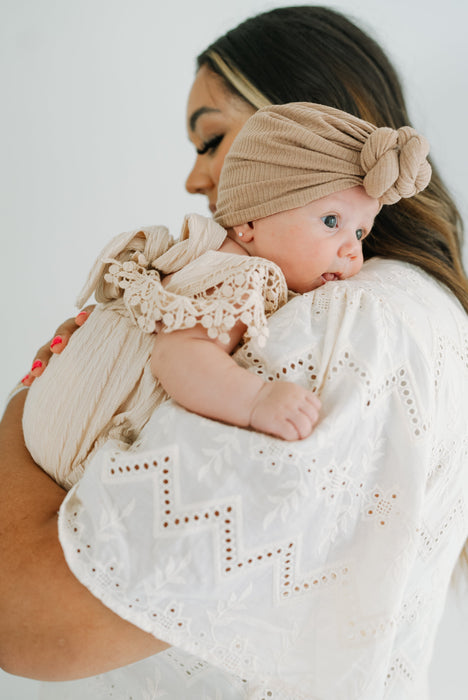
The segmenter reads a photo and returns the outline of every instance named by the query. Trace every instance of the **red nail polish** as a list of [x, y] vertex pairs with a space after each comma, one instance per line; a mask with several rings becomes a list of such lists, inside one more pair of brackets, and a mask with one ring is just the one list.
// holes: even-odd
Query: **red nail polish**
[[21, 380], [21, 383], [24, 383], [28, 378], [29, 380], [29, 372], [28, 374], [24, 376]]
[[62, 343], [62, 337], [60, 336], [56, 336], [52, 341], [50, 347], [53, 348], [54, 346]]
[[75, 323], [79, 326], [83, 325], [86, 320], [87, 320], [89, 313], [85, 311], [81, 311], [75, 318]]
[[32, 371], [38, 368], [41, 368], [43, 365], [42, 361], [38, 360], [35, 360], [32, 365], [31, 370]]

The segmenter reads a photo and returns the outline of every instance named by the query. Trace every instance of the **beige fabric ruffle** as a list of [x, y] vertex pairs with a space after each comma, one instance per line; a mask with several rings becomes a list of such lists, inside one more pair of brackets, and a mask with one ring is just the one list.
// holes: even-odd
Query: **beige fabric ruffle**
[[[157, 406], [168, 397], [151, 372], [149, 363], [157, 324], [162, 321], [164, 332], [190, 328], [199, 323], [206, 328], [210, 337], [226, 340], [226, 334], [239, 319], [247, 326], [246, 337], [258, 337], [261, 345], [267, 335], [267, 317], [287, 301], [287, 288], [281, 269], [265, 259], [217, 252], [226, 237], [226, 231], [210, 219], [193, 214], [186, 217], [180, 241], [175, 243], [165, 227], [150, 227], [116, 236], [102, 252], [92, 270], [77, 303], [81, 307], [93, 292], [100, 303], [80, 330], [75, 333], [61, 355], [53, 357], [43, 375], [36, 380], [29, 391], [24, 411], [23, 426], [26, 444], [33, 458], [62, 486], [69, 488], [78, 480], [95, 450], [108, 438], [115, 438], [123, 445], [132, 443]], [[167, 274], [173, 274], [164, 288], [161, 279]]]

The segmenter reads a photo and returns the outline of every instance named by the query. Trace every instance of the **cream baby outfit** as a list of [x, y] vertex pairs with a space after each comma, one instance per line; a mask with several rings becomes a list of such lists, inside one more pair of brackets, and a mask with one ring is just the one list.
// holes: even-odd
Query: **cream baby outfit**
[[[78, 300], [81, 307], [93, 292], [100, 303], [82, 328], [74, 334], [62, 354], [52, 358], [44, 374], [34, 382], [28, 393], [23, 420], [25, 442], [33, 458], [62, 486], [69, 488], [79, 479], [95, 450], [109, 438], [117, 439], [122, 447], [131, 443], [141, 430], [157, 406], [169, 397], [151, 373], [150, 357], [158, 322], [162, 322], [163, 332], [190, 328], [199, 323], [206, 328], [210, 337], [226, 341], [230, 330], [239, 319], [247, 326], [245, 339], [255, 337], [264, 342], [267, 333], [266, 318], [287, 301], [287, 289], [283, 274], [275, 264], [261, 258], [218, 252], [226, 237], [226, 231], [212, 220], [193, 213], [185, 218], [180, 241], [175, 243], [165, 227], [155, 226], [119, 235], [102, 251]], [[168, 284], [163, 287], [162, 278], [172, 273]]]

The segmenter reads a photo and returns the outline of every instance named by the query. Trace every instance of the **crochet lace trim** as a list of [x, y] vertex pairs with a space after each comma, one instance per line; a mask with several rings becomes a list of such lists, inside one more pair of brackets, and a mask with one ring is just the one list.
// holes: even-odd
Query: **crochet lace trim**
[[[199, 323], [206, 329], [209, 337], [226, 344], [229, 340], [229, 332], [239, 320], [246, 325], [246, 338], [255, 338], [263, 346], [268, 335], [267, 317], [287, 301], [287, 287], [281, 270], [274, 264], [262, 259], [209, 251], [203, 255], [204, 261], [203, 289], [193, 293], [191, 297], [170, 291], [171, 284], [164, 288], [159, 271], [146, 268], [147, 262], [142, 253], [135, 253], [131, 259], [123, 262], [108, 258], [109, 268], [104, 277], [106, 282], [117, 285], [123, 292], [123, 301], [129, 313], [141, 330], [147, 333], [156, 332], [159, 323], [163, 323], [163, 332], [192, 328]], [[211, 256], [217, 256], [213, 261], [213, 267], [209, 264]], [[219, 265], [219, 256], [225, 257], [223, 264]]]

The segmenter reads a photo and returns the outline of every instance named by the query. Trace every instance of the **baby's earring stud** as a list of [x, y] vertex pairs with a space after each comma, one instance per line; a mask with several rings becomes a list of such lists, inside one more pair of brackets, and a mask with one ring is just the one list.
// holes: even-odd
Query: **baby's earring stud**
[[244, 234], [241, 232], [239, 232], [238, 235], [241, 239], [242, 238]]

